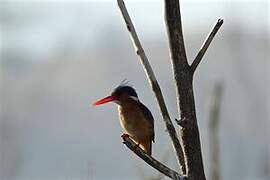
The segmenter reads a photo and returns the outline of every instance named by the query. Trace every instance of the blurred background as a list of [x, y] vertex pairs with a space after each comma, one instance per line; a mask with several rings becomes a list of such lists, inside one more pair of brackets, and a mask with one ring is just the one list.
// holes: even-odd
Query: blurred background
[[[147, 82], [145, 74], [136, 54], [115, 0], [97, 1], [60, 1], [56, 2], [44, 1], [0, 1], [1, 59], [0, 86], [0, 179], [6, 180], [35, 179], [69, 180], [74, 179], [88, 180], [93, 179], [145, 179], [158, 176], [157, 171], [148, 166], [123, 145], [120, 136], [122, 132], [117, 116], [116, 105], [110, 104], [96, 108], [91, 107], [90, 103], [109, 94], [123, 79], [127, 79], [137, 90], [140, 98], [151, 110], [155, 119], [156, 141], [153, 147], [153, 156], [167, 164], [174, 169], [178, 168], [169, 138], [150, 87]], [[270, 88], [269, 34], [270, 30], [269, 1], [204, 1], [181, 1], [182, 16], [187, 54], [190, 64], [208, 33], [218, 18], [224, 18], [224, 23], [208, 50], [195, 75], [194, 86], [197, 113], [206, 175], [210, 177], [211, 167], [211, 152], [209, 144], [209, 134], [210, 103], [215, 83], [222, 83], [222, 89], [218, 133], [221, 179], [225, 180], [270, 179], [270, 118], [269, 114], [270, 104], [269, 92]], [[161, 86], [172, 119], [178, 117], [176, 108], [175, 89], [169, 56], [168, 44], [163, 12], [163, 1], [144, 1], [128, 0], [126, 4], [144, 48]]]

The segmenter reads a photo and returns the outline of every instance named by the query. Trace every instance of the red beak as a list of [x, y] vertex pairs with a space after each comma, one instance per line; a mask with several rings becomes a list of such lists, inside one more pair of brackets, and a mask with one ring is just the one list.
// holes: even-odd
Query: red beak
[[114, 101], [116, 99], [112, 96], [108, 96], [104, 98], [97, 101], [93, 103], [93, 106], [96, 106], [104, 104], [110, 102]]

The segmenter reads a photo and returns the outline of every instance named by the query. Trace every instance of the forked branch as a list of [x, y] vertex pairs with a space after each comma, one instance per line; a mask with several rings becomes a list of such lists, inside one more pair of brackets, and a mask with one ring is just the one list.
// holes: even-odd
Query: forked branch
[[192, 81], [193, 83], [193, 75], [215, 35], [223, 23], [223, 20], [219, 19], [217, 23], [214, 27], [202, 46], [198, 54], [192, 64], [189, 66], [186, 55], [182, 30], [180, 7], [179, 0], [164, 0], [165, 8], [165, 19], [167, 27], [170, 49], [171, 58], [173, 66], [174, 76], [177, 89], [177, 99], [181, 122], [180, 135], [183, 147], [181, 145], [170, 117], [159, 85], [145, 53], [142, 47], [132, 22], [125, 6], [123, 0], [117, 0], [120, 9], [128, 30], [129, 31], [137, 54], [140, 58], [152, 89], [154, 91], [162, 116], [171, 139], [173, 143], [174, 150], [176, 151], [177, 157], [183, 176], [165, 166], [150, 156], [144, 153], [144, 151], [138, 148], [130, 138], [124, 139], [124, 143], [127, 146], [147, 163], [169, 177], [174, 179], [205, 180], [205, 178], [201, 148], [199, 131], [197, 123], [195, 104]]
[[173, 68], [174, 75], [176, 87], [177, 95], [178, 110], [181, 121], [177, 121], [180, 125], [180, 134], [185, 160], [186, 174], [189, 180], [204, 180], [206, 179], [204, 171], [202, 154], [199, 130], [197, 122], [195, 103], [193, 89], [193, 76], [194, 72], [201, 60], [204, 54], [222, 23], [224, 21], [219, 20], [217, 24], [212, 31], [205, 42], [200, 51], [198, 55], [191, 66], [188, 63], [185, 51], [185, 46], [182, 28], [180, 7], [179, 0], [164, 0], [165, 10], [165, 18], [170, 49], [170, 55]]
[[142, 63], [152, 89], [154, 92], [164, 121], [172, 142], [177, 155], [178, 163], [180, 167], [183, 174], [185, 173], [185, 165], [183, 153], [181, 145], [177, 136], [177, 134], [173, 124], [170, 118], [165, 102], [159, 85], [149, 62], [147, 56], [146, 56], [141, 44], [134, 27], [123, 0], [117, 0], [119, 8], [120, 8], [121, 12], [126, 24], [127, 28], [130, 33], [137, 54], [140, 58], [141, 62]]

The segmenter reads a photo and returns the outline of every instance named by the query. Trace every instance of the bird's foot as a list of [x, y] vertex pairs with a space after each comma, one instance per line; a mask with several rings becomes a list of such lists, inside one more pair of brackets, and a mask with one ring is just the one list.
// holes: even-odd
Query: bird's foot
[[121, 135], [121, 136], [125, 142], [126, 138], [129, 138], [129, 135], [124, 133], [124, 134]]

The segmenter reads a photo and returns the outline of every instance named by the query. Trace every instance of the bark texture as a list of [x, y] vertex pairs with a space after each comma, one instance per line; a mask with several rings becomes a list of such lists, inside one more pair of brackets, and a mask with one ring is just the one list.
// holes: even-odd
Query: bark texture
[[182, 141], [183, 148], [186, 166], [186, 173], [189, 179], [206, 180], [204, 170], [202, 157], [200, 140], [199, 131], [197, 124], [197, 122], [195, 106], [192, 83], [193, 79], [193, 74], [187, 60], [184, 43], [184, 40], [182, 30], [180, 11], [179, 0], [165, 0], [165, 18], [166, 22], [169, 41], [171, 58], [173, 67], [174, 75], [176, 86], [177, 95], [178, 109], [180, 113], [180, 119], [181, 123], [180, 130], [180, 134]]

